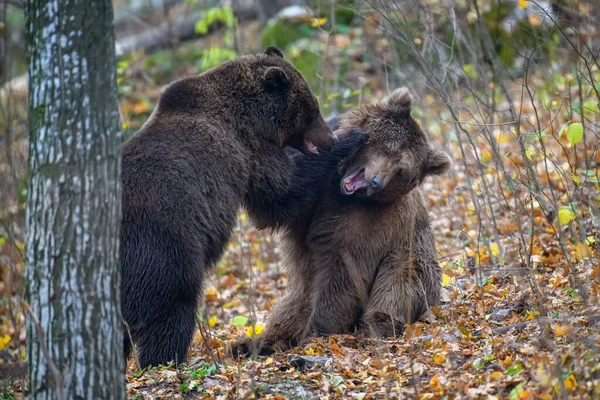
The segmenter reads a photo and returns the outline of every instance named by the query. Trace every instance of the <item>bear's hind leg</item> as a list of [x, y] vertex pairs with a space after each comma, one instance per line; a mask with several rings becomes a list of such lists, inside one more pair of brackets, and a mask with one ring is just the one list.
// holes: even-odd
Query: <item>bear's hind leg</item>
[[308, 297], [308, 293], [304, 290], [304, 285], [298, 282], [298, 287], [293, 287], [290, 292], [277, 302], [271, 311], [268, 316], [263, 334], [257, 338], [246, 338], [240, 339], [233, 343], [229, 348], [229, 352], [235, 357], [240, 357], [249, 354], [255, 353], [259, 355], [269, 355], [275, 352], [277, 346], [281, 351], [285, 351], [300, 344], [308, 335], [308, 323], [311, 313], [311, 306]]
[[191, 343], [195, 327], [196, 302], [188, 302], [184, 304], [176, 304], [170, 309], [165, 309], [151, 321], [147, 322], [144, 327], [137, 332], [136, 342], [140, 367], [144, 368], [150, 365], [154, 366], [161, 365], [165, 365], [172, 361], [177, 365], [186, 361], [187, 357], [187, 351]]

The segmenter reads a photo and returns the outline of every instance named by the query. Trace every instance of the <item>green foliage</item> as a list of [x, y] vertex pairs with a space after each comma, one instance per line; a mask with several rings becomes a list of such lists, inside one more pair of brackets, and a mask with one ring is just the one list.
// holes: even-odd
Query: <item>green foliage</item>
[[237, 57], [237, 53], [233, 50], [217, 47], [211, 47], [206, 51], [205, 51], [202, 57], [201, 66], [202, 69], [205, 70], [215, 67], [227, 61], [232, 60]]
[[200, 369], [196, 369], [192, 372], [190, 376], [190, 380], [197, 380], [202, 378], [208, 376], [212, 375], [216, 373], [218, 369], [216, 364], [203, 363], [202, 367]]
[[522, 383], [520, 383], [511, 390], [509, 394], [509, 399], [511, 400], [515, 400], [520, 398], [521, 393], [525, 392], [525, 385]]
[[14, 400], [17, 398], [16, 397], [13, 393], [12, 387], [10, 383], [10, 377], [9, 379], [0, 381], [0, 400]]
[[225, 47], [212, 46], [201, 53], [199, 64], [200, 70], [207, 70], [237, 57], [237, 52], [232, 49], [233, 43], [233, 37], [232, 32], [237, 22], [235, 15], [230, 7], [224, 7], [220, 8], [216, 7], [208, 10], [202, 19], [197, 22], [195, 26], [195, 31], [200, 34], [204, 34], [208, 33], [208, 29], [215, 24], [219, 23], [225, 26], [226, 30], [223, 36]]
[[239, 327], [242, 327], [246, 325], [248, 321], [248, 318], [243, 316], [237, 316], [232, 319], [232, 325]]
[[518, 363], [517, 364], [513, 364], [509, 366], [507, 370], [507, 374], [512, 377], [518, 375], [523, 372], [523, 368], [522, 364]]
[[571, 144], [571, 145], [575, 145], [576, 144], [583, 139], [583, 127], [581, 123], [574, 123], [569, 126], [569, 127], [567, 131], [567, 138]]
[[301, 38], [306, 36], [306, 34], [311, 32], [306, 30], [307, 25], [299, 25], [284, 21], [272, 20], [267, 23], [262, 32], [262, 47], [266, 47], [270, 45], [273, 45], [281, 49], [283, 49], [291, 43]]
[[218, 8], [216, 7], [208, 10], [205, 16], [196, 23], [195, 28], [196, 33], [202, 34], [206, 34], [210, 26], [217, 22], [223, 23], [227, 28], [233, 28], [236, 22], [236, 19], [232, 9], [229, 7]]

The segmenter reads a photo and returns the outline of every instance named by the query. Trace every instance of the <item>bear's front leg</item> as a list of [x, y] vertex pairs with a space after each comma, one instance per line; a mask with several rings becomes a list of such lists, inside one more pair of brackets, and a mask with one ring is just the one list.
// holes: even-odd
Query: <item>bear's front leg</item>
[[328, 248], [319, 253], [315, 251], [310, 255], [314, 263], [313, 268], [317, 273], [314, 280], [313, 297], [313, 313], [311, 317], [311, 328], [320, 336], [328, 336], [334, 334], [350, 333], [357, 327], [362, 309], [368, 297], [367, 290], [358, 272], [353, 270], [352, 266], [345, 265], [340, 255]]
[[401, 337], [407, 324], [411, 323], [427, 309], [427, 303], [426, 294], [423, 288], [419, 274], [412, 261], [409, 249], [397, 249], [381, 261], [370, 295], [369, 302], [363, 320], [366, 329], [370, 337]]

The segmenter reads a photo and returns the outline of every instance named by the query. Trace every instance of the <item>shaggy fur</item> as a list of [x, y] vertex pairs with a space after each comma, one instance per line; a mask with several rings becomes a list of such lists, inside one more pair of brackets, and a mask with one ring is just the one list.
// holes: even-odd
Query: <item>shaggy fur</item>
[[[343, 143], [337, 140], [320, 115], [317, 101], [301, 74], [285, 61], [278, 49], [268, 48], [265, 54], [241, 57], [197, 76], [175, 82], [166, 89], [148, 122], [122, 146], [122, 208], [121, 251], [122, 273], [121, 297], [123, 318], [126, 323], [124, 350], [127, 358], [131, 350], [130, 333], [138, 353], [140, 366], [184, 362], [195, 326], [196, 311], [205, 272], [219, 260], [230, 237], [238, 210], [243, 204], [260, 227], [278, 226], [298, 215], [305, 205], [315, 203], [319, 186], [328, 181], [338, 162], [360, 146], [365, 139], [364, 134], [351, 135]], [[296, 163], [284, 152], [284, 145], [290, 145], [305, 153], [311, 153], [307, 140], [325, 151], [316, 156], [302, 158]], [[315, 173], [307, 173], [302, 163], [308, 160], [321, 166]]]
[[[283, 252], [289, 276], [288, 292], [271, 310], [261, 339], [255, 349], [250, 339], [242, 339], [230, 348], [236, 356], [254, 351], [268, 355], [277, 347], [284, 350], [299, 344], [313, 331], [322, 336], [352, 332], [357, 328], [374, 337], [401, 336], [406, 324], [412, 323], [430, 307], [438, 303], [441, 286], [441, 271], [437, 261], [433, 234], [419, 185], [426, 176], [444, 173], [452, 165], [448, 155], [432, 148], [418, 123], [410, 116], [411, 96], [404, 88], [394, 92], [386, 102], [359, 107], [330, 122], [333, 129], [364, 128], [370, 136], [365, 145], [354, 155], [344, 161], [340, 173], [341, 179], [334, 182], [326, 195], [311, 208], [309, 212], [287, 226], [283, 234]], [[358, 172], [364, 174], [365, 185], [352, 193], [345, 192], [344, 184]]]

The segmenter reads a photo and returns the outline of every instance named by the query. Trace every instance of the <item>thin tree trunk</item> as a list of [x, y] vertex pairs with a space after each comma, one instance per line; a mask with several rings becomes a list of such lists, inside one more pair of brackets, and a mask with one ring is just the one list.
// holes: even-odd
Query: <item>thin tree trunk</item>
[[120, 285], [119, 242], [120, 216], [120, 152], [121, 134], [116, 82], [112, 2], [108, 0], [26, 0], [25, 5], [29, 84], [29, 118], [30, 130], [26, 249], [27, 259], [27, 298], [29, 305], [27, 354], [29, 367], [29, 394], [32, 399], [84, 398], [89, 399], [125, 399], [125, 388], [122, 332], [119, 289]]

